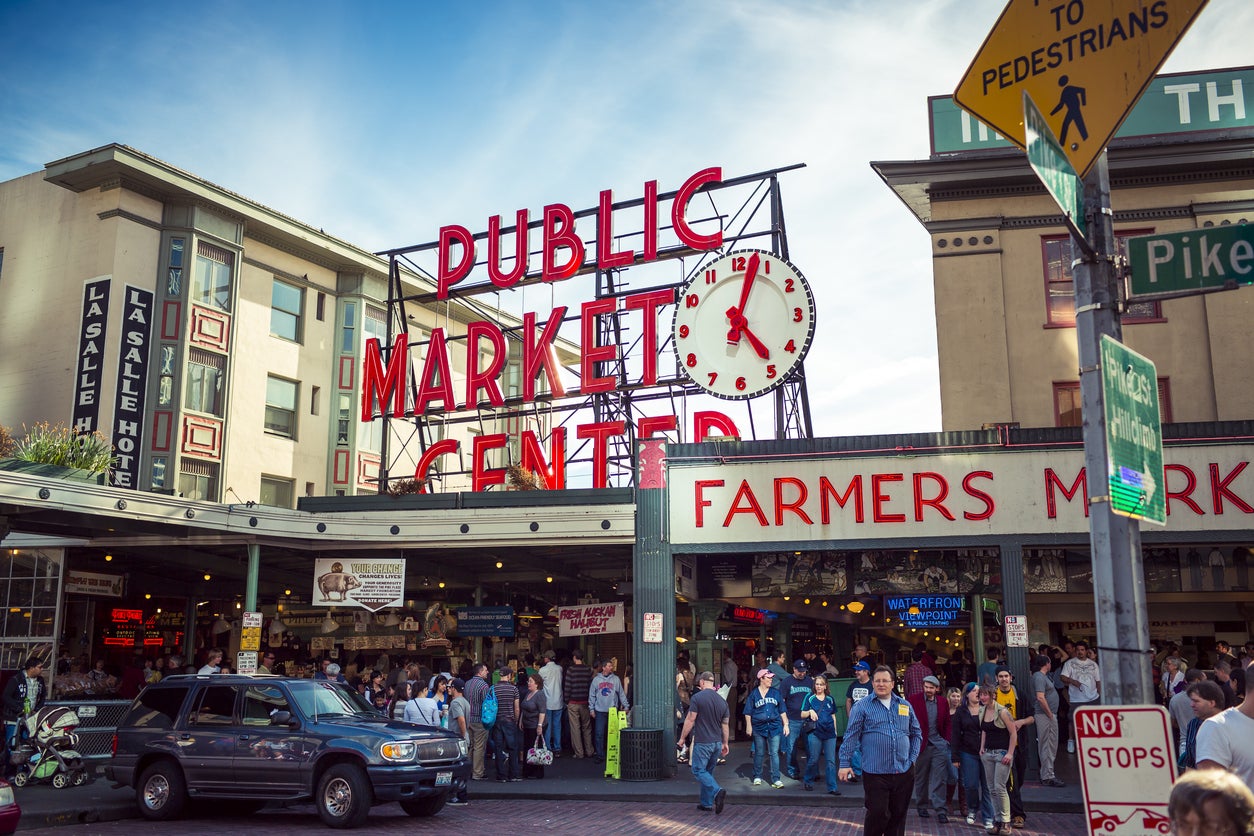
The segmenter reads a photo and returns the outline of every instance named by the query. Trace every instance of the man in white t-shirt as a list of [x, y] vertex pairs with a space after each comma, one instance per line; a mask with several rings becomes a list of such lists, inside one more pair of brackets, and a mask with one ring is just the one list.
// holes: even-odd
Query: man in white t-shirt
[[[1205, 720], [1197, 732], [1196, 759], [1198, 768], [1223, 768], [1232, 772], [1254, 791], [1254, 689], [1248, 689], [1242, 703]], [[1247, 679], [1254, 671], [1254, 664], [1246, 668]]]
[[1074, 644], [1074, 655], [1064, 663], [1059, 679], [1070, 688], [1068, 693], [1071, 709], [1072, 733], [1067, 737], [1067, 752], [1075, 753], [1075, 709], [1088, 705], [1094, 705], [1100, 702], [1101, 683], [1100, 678], [1100, 668], [1096, 660], [1090, 657], [1089, 648], [1086, 642], [1080, 641]]

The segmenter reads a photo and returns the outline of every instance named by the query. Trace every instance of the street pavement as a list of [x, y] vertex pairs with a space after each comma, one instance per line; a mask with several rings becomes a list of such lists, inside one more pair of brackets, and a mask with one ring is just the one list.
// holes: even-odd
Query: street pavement
[[[476, 800], [464, 807], [448, 807], [430, 819], [409, 818], [395, 803], [374, 808], [364, 829], [358, 832], [369, 833], [478, 833], [497, 828], [510, 832], [542, 832], [556, 834], [684, 834], [761, 833], [776, 836], [812, 836], [817, 833], [842, 836], [862, 833], [862, 809], [830, 806], [786, 807], [729, 804], [721, 815], [696, 810], [695, 793], [692, 801], [656, 803], [606, 800]], [[141, 836], [145, 834], [179, 834], [213, 836], [234, 832], [259, 832], [271, 836], [326, 831], [309, 804], [285, 810], [265, 811], [247, 817], [221, 817], [208, 812], [170, 824], [130, 820], [19, 830], [28, 836], [79, 836]], [[1088, 832], [1080, 813], [1045, 813], [1033, 816], [1032, 829], [1020, 832], [1068, 836], [1085, 836]], [[912, 810], [905, 830], [910, 835], [951, 836], [983, 834], [983, 828], [973, 828], [955, 819], [942, 826], [933, 819], [920, 820]]]
[[[435, 821], [467, 821], [466, 815], [504, 815], [516, 822], [515, 805], [530, 805], [536, 826], [555, 833], [585, 831], [594, 808], [598, 832], [699, 832], [703, 826], [711, 832], [765, 825], [770, 833], [788, 833], [785, 822], [807, 829], [819, 821], [838, 832], [860, 832], [863, 798], [861, 784], [840, 784], [841, 796], [827, 796], [821, 776], [812, 792], [803, 791], [801, 783], [784, 778], [784, 789], [751, 785], [752, 767], [747, 742], [734, 743], [726, 765], [717, 767], [716, 776], [728, 792], [727, 811], [718, 817], [696, 811], [697, 785], [685, 764], [674, 777], [658, 781], [626, 781], [604, 778], [602, 765], [591, 759], [574, 759], [568, 750], [549, 767], [543, 780], [514, 783], [496, 783], [492, 765], [488, 769], [488, 780], [470, 782], [470, 808], [447, 807]], [[283, 808], [275, 804], [252, 817], [215, 816], [212, 804], [205, 801], [192, 817], [159, 830], [139, 820], [132, 789], [115, 787], [101, 775], [87, 785], [57, 790], [49, 785], [30, 785], [14, 790], [23, 811], [21, 832], [41, 832], [50, 827], [61, 833], [216, 833], [232, 824], [255, 822], [259, 817], [275, 828], [320, 826], [311, 805]], [[1027, 833], [1056, 834], [1083, 833], [1082, 799], [1075, 756], [1061, 754], [1056, 768], [1068, 785], [1058, 790], [1027, 781], [1022, 792], [1028, 815]], [[429, 824], [422, 819], [409, 819], [396, 804], [375, 807], [370, 826], [422, 829]], [[912, 811], [908, 833], [982, 833], [954, 817], [948, 826], [937, 825], [934, 819], [920, 820]]]

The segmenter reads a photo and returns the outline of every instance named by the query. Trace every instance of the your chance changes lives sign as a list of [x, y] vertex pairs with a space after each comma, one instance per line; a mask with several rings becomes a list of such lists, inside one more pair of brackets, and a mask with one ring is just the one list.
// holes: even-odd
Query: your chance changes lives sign
[[559, 637], [573, 636], [625, 632], [624, 602], [615, 602], [559, 607], [558, 619]]

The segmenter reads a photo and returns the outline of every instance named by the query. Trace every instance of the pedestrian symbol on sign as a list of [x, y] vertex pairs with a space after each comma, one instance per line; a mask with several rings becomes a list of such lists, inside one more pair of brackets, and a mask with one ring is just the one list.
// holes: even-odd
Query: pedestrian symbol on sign
[[1059, 79], [1058, 83], [1062, 90], [1058, 104], [1051, 110], [1050, 115], [1055, 115], [1061, 110], [1065, 110], [1064, 118], [1059, 135], [1059, 144], [1065, 144], [1070, 126], [1074, 124], [1082, 140], [1087, 140], [1088, 134], [1081, 111], [1087, 100], [1085, 88], [1069, 84], [1069, 77], [1064, 74]]

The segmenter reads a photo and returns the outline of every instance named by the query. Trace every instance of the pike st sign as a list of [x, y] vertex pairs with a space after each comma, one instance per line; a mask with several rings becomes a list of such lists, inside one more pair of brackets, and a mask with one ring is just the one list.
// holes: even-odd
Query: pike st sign
[[1239, 224], [1128, 238], [1128, 255], [1131, 274], [1130, 297], [1159, 297], [1189, 295], [1211, 290], [1234, 288], [1240, 285], [1254, 284], [1254, 225]]
[[1077, 173], [1084, 178], [1178, 41], [1201, 10], [1207, 0], [1051, 0], [1010, 0], [953, 94], [958, 103], [1004, 137], [1026, 149], [1022, 101], [1025, 91], [1040, 105]]

